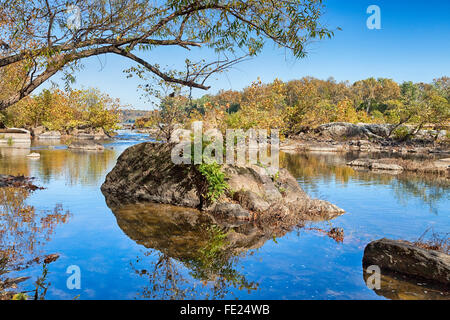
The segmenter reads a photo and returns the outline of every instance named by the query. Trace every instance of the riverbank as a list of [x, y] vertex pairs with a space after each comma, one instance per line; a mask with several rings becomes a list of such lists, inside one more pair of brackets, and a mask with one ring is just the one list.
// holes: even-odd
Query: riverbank
[[109, 134], [102, 128], [83, 127], [75, 128], [69, 130], [57, 131], [48, 130], [43, 127], [30, 128], [31, 135], [33, 139], [42, 140], [56, 140], [61, 139], [65, 140], [69, 139], [86, 140], [103, 140], [111, 138], [111, 134]]
[[[340, 123], [329, 123], [310, 130], [306, 130], [281, 142], [280, 149], [287, 152], [306, 151], [329, 152], [347, 152], [351, 151], [368, 152], [385, 152], [403, 154], [450, 154], [450, 141], [446, 130], [437, 131], [433, 130], [420, 130], [414, 135], [408, 138], [407, 136], [401, 137], [393, 135], [394, 126], [387, 124], [362, 124]], [[403, 126], [405, 133], [412, 129], [407, 126]]]

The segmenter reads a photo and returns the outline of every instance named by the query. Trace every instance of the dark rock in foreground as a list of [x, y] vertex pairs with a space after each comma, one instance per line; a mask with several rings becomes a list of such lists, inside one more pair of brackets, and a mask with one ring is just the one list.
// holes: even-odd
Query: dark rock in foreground
[[[414, 279], [405, 275], [393, 272], [387, 270], [383, 270], [380, 279], [380, 288], [372, 288], [377, 295], [393, 300], [450, 300], [450, 291], [448, 287], [442, 284], [435, 283], [431, 283], [428, 281]], [[365, 283], [370, 283], [371, 279], [369, 278], [373, 273], [363, 269], [363, 278]]]
[[423, 249], [405, 241], [385, 239], [381, 239], [372, 242], [367, 245], [364, 251], [363, 266], [367, 267], [371, 265], [376, 265], [380, 267], [381, 271], [387, 270], [410, 276], [410, 277], [428, 280], [450, 286], [450, 256], [442, 252]]
[[294, 177], [285, 169], [280, 169], [276, 177], [272, 171], [256, 165], [240, 166], [223, 166], [231, 191], [226, 195], [222, 196], [216, 203], [210, 203], [202, 197], [205, 192], [206, 180], [198, 171], [194, 165], [176, 165], [172, 163], [171, 156], [172, 144], [143, 143], [127, 148], [118, 159], [116, 165], [108, 175], [101, 189], [106, 198], [109, 205], [119, 206], [125, 203], [151, 202], [167, 204], [198, 209], [228, 218], [247, 219], [286, 219], [327, 220], [343, 214], [343, 210], [325, 201], [311, 199], [299, 186]]

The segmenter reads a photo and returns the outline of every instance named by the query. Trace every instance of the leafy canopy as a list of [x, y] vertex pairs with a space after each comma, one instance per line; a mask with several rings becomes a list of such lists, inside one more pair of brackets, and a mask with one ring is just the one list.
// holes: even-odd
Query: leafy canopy
[[[28, 95], [41, 84], [61, 70], [65, 73], [68, 82], [73, 81], [72, 69], [79, 67], [79, 61], [88, 57], [106, 54], [114, 54], [133, 60], [146, 71], [165, 81], [184, 86], [207, 89], [206, 80], [214, 73], [223, 71], [247, 57], [257, 55], [268, 40], [291, 51], [295, 57], [301, 58], [306, 55], [305, 46], [309, 41], [332, 37], [333, 32], [322, 26], [320, 22], [324, 7], [321, 0], [251, 0], [247, 1], [229, 0], [170, 0], [166, 1], [142, 0], [0, 0], [0, 69], [21, 62], [26, 75], [22, 85], [8, 98], [0, 100], [0, 109], [6, 108]], [[217, 60], [193, 62], [187, 59], [183, 70], [164, 70], [159, 66], [155, 56], [145, 59], [139, 56], [139, 51], [146, 51], [163, 46], [173, 46], [185, 48], [200, 47], [210, 48], [216, 52]], [[66, 23], [72, 20], [71, 13], [80, 18], [80, 25]], [[69, 5], [73, 6], [72, 11], [68, 12]]]

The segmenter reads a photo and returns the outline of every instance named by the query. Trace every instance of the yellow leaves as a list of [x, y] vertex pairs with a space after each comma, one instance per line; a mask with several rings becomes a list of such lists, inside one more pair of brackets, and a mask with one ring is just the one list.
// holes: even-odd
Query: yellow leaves
[[120, 106], [120, 102], [112, 99], [108, 96], [94, 89], [84, 90], [75, 90], [68, 93], [58, 89], [52, 89], [51, 91], [45, 90], [38, 96], [31, 98], [27, 98], [8, 108], [5, 121], [8, 126], [19, 127], [24, 127], [29, 126], [33, 127], [42, 125], [51, 130], [64, 130], [71, 129], [83, 124], [95, 128], [102, 128], [107, 132], [116, 129], [119, 119], [118, 110]]
[[339, 102], [336, 109], [336, 121], [345, 122], [355, 123], [359, 122], [358, 115], [356, 110], [352, 104], [352, 102], [348, 100], [344, 100]]
[[277, 79], [271, 84], [267, 85], [263, 85], [259, 77], [252, 85], [244, 90], [241, 106], [241, 110], [229, 121], [234, 125], [246, 129], [253, 127], [263, 129], [278, 128], [280, 129], [284, 127], [284, 113], [286, 106], [284, 97], [285, 87], [284, 83]]

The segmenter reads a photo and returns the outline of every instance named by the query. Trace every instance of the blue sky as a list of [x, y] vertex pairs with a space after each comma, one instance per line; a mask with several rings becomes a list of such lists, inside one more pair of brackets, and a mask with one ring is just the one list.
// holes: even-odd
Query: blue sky
[[[371, 77], [382, 77], [391, 78], [399, 82], [407, 80], [418, 82], [429, 82], [433, 79], [445, 75], [450, 76], [450, 0], [431, 0], [423, 1], [409, 0], [371, 1], [359, 0], [324, 0], [326, 11], [323, 20], [329, 28], [334, 29], [339, 26], [343, 31], [337, 31], [333, 39], [313, 43], [307, 48], [308, 54], [307, 58], [297, 60], [283, 50], [275, 47], [270, 42], [258, 57], [240, 64], [225, 75], [221, 75], [209, 82], [212, 87], [209, 92], [214, 93], [220, 89], [241, 89], [260, 77], [263, 82], [270, 82], [276, 78], [286, 81], [307, 76], [312, 76], [323, 79], [334, 77], [337, 81], [345, 80], [354, 81]], [[152, 103], [140, 98], [140, 94], [137, 90], [138, 80], [128, 79], [122, 71], [134, 64], [124, 58], [108, 55], [101, 57], [94, 57], [84, 61], [84, 69], [76, 74], [77, 81], [74, 86], [80, 88], [96, 87], [116, 98], [120, 98], [122, 102], [138, 109], [152, 109]], [[154, 55], [157, 64], [170, 66], [176, 66], [183, 62], [186, 49], [158, 49], [141, 55], [151, 62]], [[370, 5], [378, 5], [381, 10], [381, 30], [369, 30], [365, 24], [369, 16], [366, 11]], [[195, 60], [210, 53], [203, 50], [193, 50], [191, 54]], [[193, 96], [200, 96], [206, 92], [196, 89]]]

